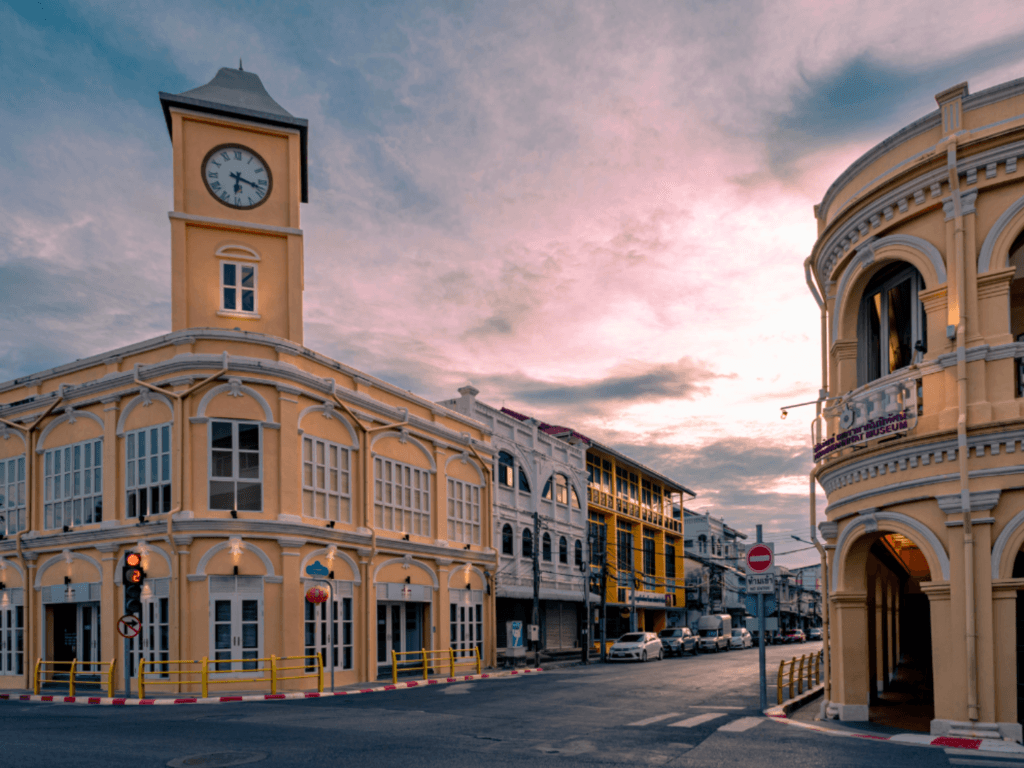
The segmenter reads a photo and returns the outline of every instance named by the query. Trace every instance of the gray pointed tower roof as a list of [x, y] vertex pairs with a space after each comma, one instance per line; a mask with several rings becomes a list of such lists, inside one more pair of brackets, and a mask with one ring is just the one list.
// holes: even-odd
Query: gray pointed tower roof
[[270, 125], [297, 129], [300, 134], [302, 202], [308, 202], [307, 155], [307, 140], [308, 120], [293, 116], [276, 102], [265, 89], [257, 74], [239, 69], [221, 68], [209, 83], [178, 94], [171, 94], [163, 92], [159, 94], [169, 132], [173, 131], [170, 110], [171, 106], [215, 115], [240, 118]]

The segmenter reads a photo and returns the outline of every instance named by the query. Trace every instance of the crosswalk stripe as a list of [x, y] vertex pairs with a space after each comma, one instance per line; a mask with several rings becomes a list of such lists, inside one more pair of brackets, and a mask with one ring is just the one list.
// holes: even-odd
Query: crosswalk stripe
[[741, 710], [747, 708], [743, 706], [727, 705], [695, 705], [689, 708], [694, 709], [713, 709], [736, 710]]
[[694, 727], [718, 718], [725, 717], [725, 713], [707, 713], [688, 718], [684, 720], [675, 723], [671, 723], [668, 727], [683, 727], [687, 728]]
[[645, 726], [651, 724], [674, 717], [679, 716], [679, 713], [673, 712], [652, 717], [639, 721], [628, 724], [628, 726]]
[[1020, 758], [999, 759], [983, 759], [979, 758], [975, 759], [970, 758], [960, 759], [949, 757], [949, 763], [953, 766], [973, 766], [1011, 768], [1018, 766], [1024, 766], [1024, 763], [1020, 762]]
[[743, 732], [752, 729], [761, 723], [765, 719], [758, 717], [744, 717], [732, 721], [720, 727], [718, 731], [735, 732]]

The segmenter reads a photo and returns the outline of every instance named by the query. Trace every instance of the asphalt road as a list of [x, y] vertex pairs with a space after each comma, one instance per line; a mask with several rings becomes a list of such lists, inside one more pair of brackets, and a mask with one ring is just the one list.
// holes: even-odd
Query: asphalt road
[[[267, 756], [251, 765], [311, 768], [315, 766], [560, 766], [625, 765], [810, 767], [815, 766], [865, 766], [870, 768], [993, 764], [935, 749], [829, 736], [765, 719], [758, 714], [757, 650], [748, 650], [655, 662], [567, 667], [538, 675], [319, 700], [148, 708], [79, 706], [0, 702], [0, 766], [163, 766], [185, 757], [215, 753], [258, 753]], [[769, 670], [784, 656], [817, 651], [821, 643], [768, 648]], [[200, 758], [180, 764], [214, 766], [228, 763]], [[1024, 766], [1024, 762], [1000, 761], [995, 765]]]

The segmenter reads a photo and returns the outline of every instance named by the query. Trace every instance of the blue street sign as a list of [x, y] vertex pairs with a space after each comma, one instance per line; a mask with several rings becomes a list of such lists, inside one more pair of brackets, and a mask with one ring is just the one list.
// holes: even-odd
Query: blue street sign
[[[746, 609], [749, 616], [757, 617], [757, 595], [746, 595]], [[773, 614], [777, 606], [775, 595], [765, 595], [764, 598], [766, 616]]]

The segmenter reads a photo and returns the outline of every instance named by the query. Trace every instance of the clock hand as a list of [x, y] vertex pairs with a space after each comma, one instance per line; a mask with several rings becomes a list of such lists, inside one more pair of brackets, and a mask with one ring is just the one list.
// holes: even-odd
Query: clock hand
[[242, 177], [237, 173], [232, 173], [231, 175], [236, 181], [236, 183], [240, 181], [250, 185], [254, 188], [258, 188], [258, 185]]

